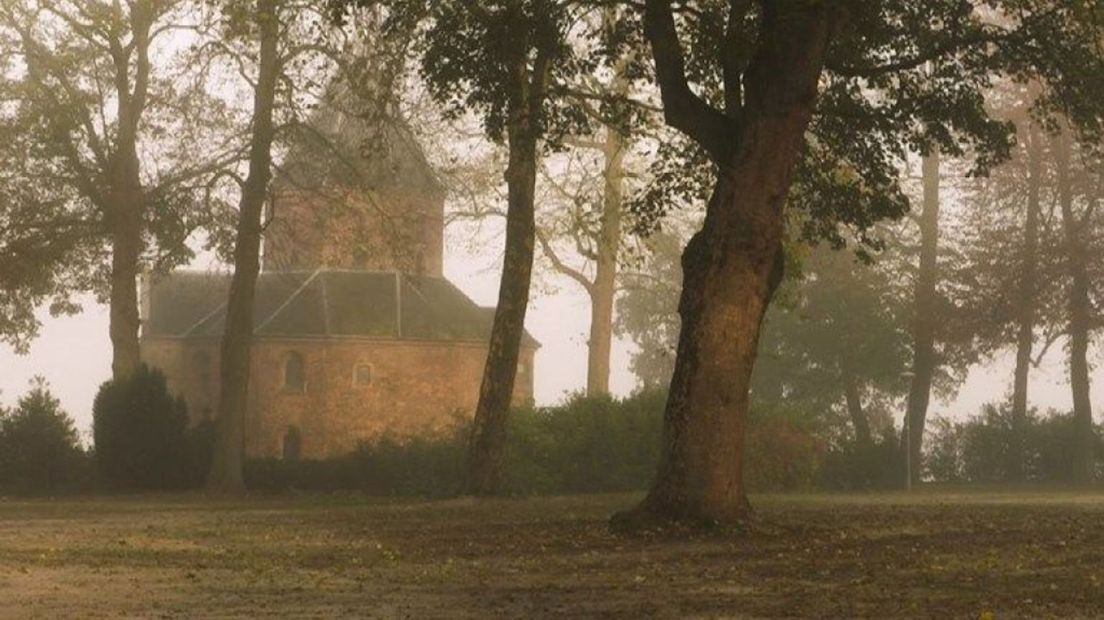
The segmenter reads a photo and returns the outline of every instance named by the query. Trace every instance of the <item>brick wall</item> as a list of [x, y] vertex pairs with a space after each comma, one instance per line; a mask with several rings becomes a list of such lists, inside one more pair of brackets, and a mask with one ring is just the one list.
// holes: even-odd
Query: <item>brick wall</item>
[[278, 194], [272, 206], [273, 219], [265, 234], [263, 267], [267, 270], [312, 270], [319, 267], [392, 271], [438, 276], [442, 274], [443, 260], [444, 202], [442, 197], [434, 194], [382, 188], [373, 192], [357, 192], [337, 191], [329, 193], [284, 190]]
[[212, 419], [217, 403], [219, 384], [218, 366], [219, 344], [217, 339], [187, 341], [178, 339], [158, 338], [144, 338], [141, 342], [141, 353], [143, 361], [150, 366], [161, 369], [166, 374], [169, 391], [173, 394], [183, 396], [187, 402], [190, 420], [194, 424], [205, 419]]
[[[450, 428], [458, 418], [470, 419], [474, 413], [487, 350], [485, 343], [388, 341], [363, 339], [300, 339], [280, 341], [267, 339], [254, 345], [249, 409], [246, 422], [246, 444], [249, 457], [282, 457], [285, 434], [291, 426], [298, 427], [302, 438], [301, 455], [305, 458], [323, 458], [351, 451], [359, 441], [370, 441], [386, 434], [400, 438], [440, 433]], [[218, 375], [218, 340], [144, 339], [143, 354], [149, 364], [162, 368], [169, 378], [170, 389], [185, 397], [194, 424], [217, 403]], [[534, 349], [524, 349], [513, 401], [519, 404], [532, 401]], [[285, 364], [292, 353], [300, 355], [304, 363], [304, 388], [300, 391], [284, 387]], [[360, 386], [353, 380], [359, 364], [369, 367], [370, 382]], [[209, 374], [203, 371], [204, 355], [210, 359]]]

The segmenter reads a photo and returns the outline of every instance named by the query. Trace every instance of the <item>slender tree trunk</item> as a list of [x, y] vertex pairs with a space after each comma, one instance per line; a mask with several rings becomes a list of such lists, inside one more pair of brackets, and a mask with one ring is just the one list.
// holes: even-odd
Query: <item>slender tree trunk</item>
[[604, 178], [603, 209], [597, 250], [596, 275], [591, 291], [591, 320], [588, 356], [587, 395], [609, 394], [609, 387], [613, 313], [616, 289], [616, 279], [620, 246], [624, 171], [623, 167], [625, 140], [618, 130], [607, 126], [604, 150], [605, 165]]
[[210, 490], [222, 492], [242, 492], [245, 488], [243, 473], [244, 451], [244, 428], [248, 397], [253, 326], [253, 304], [260, 263], [260, 245], [262, 230], [262, 214], [271, 175], [271, 151], [273, 136], [273, 114], [279, 63], [277, 47], [279, 27], [276, 0], [258, 0], [256, 21], [259, 28], [259, 73], [254, 95], [254, 106], [248, 175], [241, 192], [235, 251], [235, 268], [230, 288], [225, 329], [221, 346], [220, 384], [216, 444], [207, 484]]
[[1092, 306], [1083, 228], [1084, 224], [1074, 212], [1071, 166], [1071, 147], [1068, 134], [1064, 133], [1057, 138], [1056, 156], [1059, 196], [1070, 280], [1068, 305], [1069, 367], [1073, 405], [1074, 433], [1072, 449], [1073, 463], [1072, 479], [1079, 484], [1089, 484], [1095, 480], [1096, 457], [1095, 450], [1096, 441], [1090, 394], [1091, 384], [1088, 360]]
[[848, 363], [844, 361], [841, 365], [841, 379], [843, 383], [846, 406], [855, 432], [856, 444], [862, 448], [868, 448], [873, 445], [873, 441], [869, 421], [863, 408], [861, 393], [858, 382]]
[[920, 482], [922, 445], [925, 422], [936, 365], [935, 342], [937, 299], [940, 195], [940, 153], [933, 147], [933, 151], [924, 157], [922, 166], [924, 197], [920, 218], [921, 250], [919, 270], [914, 292], [913, 345], [912, 377], [907, 403], [904, 433], [902, 439], [903, 454], [907, 462], [909, 483]]
[[[675, 367], [666, 408], [660, 465], [650, 492], [637, 508], [614, 516], [614, 527], [635, 529], [657, 521], [680, 521], [699, 524], [739, 521], [749, 509], [743, 485], [742, 468], [750, 383], [763, 316], [783, 275], [784, 203], [814, 107], [824, 55], [831, 35], [829, 13], [819, 5], [772, 23], [751, 70], [743, 125], [720, 166], [720, 174], [701, 230], [693, 236], [682, 255], [684, 281], [679, 310], [682, 322]], [[649, 13], [646, 24], [655, 55], [662, 53], [672, 29], [663, 12]], [[669, 119], [679, 111], [665, 109]]]
[[110, 278], [109, 315], [109, 333], [113, 351], [112, 376], [117, 380], [128, 377], [135, 372], [140, 363], [139, 334], [140, 322], [137, 285], [140, 258], [142, 250], [143, 208], [143, 197], [137, 171], [137, 157], [121, 163], [113, 195], [112, 207], [107, 217], [111, 237], [112, 257]]
[[1042, 146], [1039, 131], [1033, 124], [1029, 127], [1027, 148], [1028, 162], [1028, 195], [1022, 251], [1021, 277], [1017, 313], [1016, 354], [1011, 408], [1012, 442], [1010, 449], [1009, 478], [1014, 481], [1022, 480], [1025, 475], [1025, 431], [1028, 403], [1028, 384], [1034, 338], [1036, 306], [1039, 233], [1041, 176], [1042, 172]]
[[482, 496], [496, 494], [501, 488], [508, 415], [511, 404], [528, 303], [535, 246], [535, 183], [537, 170], [538, 116], [543, 106], [548, 68], [546, 59], [540, 55], [530, 75], [527, 58], [522, 57], [515, 66], [513, 83], [515, 102], [511, 109], [508, 130], [509, 163], [506, 174], [508, 193], [505, 254], [499, 292], [479, 398], [474, 418], [468, 465], [468, 491], [474, 495]]
[[130, 376], [141, 364], [139, 341], [140, 320], [137, 281], [143, 245], [145, 198], [140, 175], [140, 163], [137, 146], [140, 122], [146, 106], [150, 72], [149, 37], [152, 20], [151, 6], [145, 2], [136, 2], [129, 6], [129, 24], [134, 65], [132, 70], [129, 60], [130, 54], [113, 54], [118, 115], [115, 153], [109, 171], [108, 207], [105, 214], [112, 245], [112, 258], [109, 303], [109, 333], [113, 348], [112, 373], [114, 380]]

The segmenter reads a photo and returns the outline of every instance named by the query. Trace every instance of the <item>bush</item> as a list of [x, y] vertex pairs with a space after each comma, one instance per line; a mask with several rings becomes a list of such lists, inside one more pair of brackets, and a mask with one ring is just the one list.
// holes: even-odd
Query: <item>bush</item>
[[186, 487], [195, 480], [194, 466], [190, 461], [190, 452], [186, 430], [187, 416], [186, 407], [182, 399], [172, 397], [168, 392], [165, 377], [161, 372], [142, 365], [129, 378], [108, 381], [101, 386], [93, 405], [93, 429], [96, 463], [105, 482], [117, 488], [133, 490], [171, 489]]
[[[506, 475], [504, 492], [515, 494], [604, 492], [643, 489], [655, 472], [662, 421], [663, 395], [646, 392], [626, 399], [571, 397], [564, 404], [553, 407], [518, 409], [511, 413], [505, 459]], [[251, 489], [276, 490], [292, 488], [316, 490], [356, 490], [376, 495], [433, 496], [454, 496], [463, 490], [469, 432], [469, 425], [459, 423], [451, 433], [438, 437], [401, 440], [390, 437], [362, 445], [350, 455], [323, 461], [284, 461], [277, 459], [252, 460], [246, 464], [246, 480]]]
[[[998, 483], [1012, 480], [1016, 465], [1013, 448], [1019, 439], [1023, 448], [1023, 479], [1028, 481], [1047, 482], [1070, 482], [1073, 468], [1071, 447], [1075, 438], [1075, 428], [1072, 415], [1052, 411], [1042, 415], [1033, 410], [1029, 411], [1018, 439], [1008, 407], [988, 404], [977, 414], [962, 422], [937, 419], [928, 441], [925, 458], [929, 477], [938, 482], [967, 482]], [[1101, 450], [1101, 434], [1098, 429], [1096, 436], [1098, 455]]]
[[[662, 436], [665, 393], [649, 390], [626, 398], [570, 396], [564, 403], [552, 407], [522, 408], [511, 412], [506, 448], [504, 492], [516, 495], [590, 493], [645, 490], [655, 475]], [[458, 424], [453, 432], [441, 437], [400, 440], [389, 437], [360, 447], [348, 456], [320, 461], [250, 460], [246, 465], [246, 483], [254, 489], [356, 490], [376, 495], [451, 496], [463, 491], [469, 432], [468, 424]], [[753, 490], [803, 489], [813, 482], [824, 448], [799, 418], [790, 412], [758, 412], [750, 424], [745, 472]]]
[[216, 426], [215, 422], [207, 420], [186, 431], [185, 438], [185, 456], [182, 464], [183, 472], [183, 486], [190, 488], [198, 488], [204, 484], [211, 468], [211, 463], [214, 453]]
[[[991, 404], [984, 406], [980, 415], [973, 416], [962, 425], [961, 430], [962, 439], [961, 454], [964, 479], [973, 482], [999, 482], [1008, 480], [1013, 467], [1011, 460], [1012, 454], [1013, 432], [1010, 413]], [[1027, 448], [1025, 441], [1025, 461]]]
[[945, 417], [935, 417], [930, 422], [925, 441], [924, 468], [927, 478], [938, 482], [955, 483], [965, 481], [965, 470], [962, 460], [963, 442], [963, 430], [962, 426]]
[[825, 454], [824, 442], [817, 438], [810, 427], [810, 420], [799, 411], [785, 407], [760, 404], [754, 411], [749, 422], [745, 446], [744, 479], [750, 491], [790, 491], [808, 488], [813, 485]]
[[61, 409], [59, 401], [52, 395], [43, 379], [37, 378], [32, 384], [31, 390], [19, 400], [13, 412], [0, 411], [0, 487], [15, 492], [53, 492], [64, 489], [70, 489], [85, 482], [85, 455], [79, 445], [78, 436], [72, 419]]
[[835, 447], [826, 454], [817, 476], [817, 486], [822, 489], [835, 490], [866, 490], [895, 488], [902, 485], [906, 469], [899, 447], [899, 438], [894, 429], [886, 428], [881, 436], [875, 439], [871, 445], [861, 445], [854, 442]]
[[[1027, 444], [1029, 453], [1028, 474], [1031, 479], [1047, 482], [1073, 482], [1072, 474], [1074, 470], [1073, 449], [1076, 433], [1076, 427], [1072, 413], [1053, 412], [1041, 417], [1032, 416]], [[1101, 434], [1097, 431], [1097, 454], [1100, 453], [1099, 442]]]
[[655, 474], [661, 438], [665, 394], [649, 390], [627, 398], [571, 396], [560, 406], [517, 410], [512, 417], [507, 442], [506, 467], [506, 491], [519, 494], [544, 493], [594, 493], [644, 489]]
[[458, 430], [455, 434], [434, 438], [417, 438], [402, 442], [388, 436], [375, 443], [364, 443], [349, 455], [325, 460], [252, 459], [246, 462], [244, 472], [247, 486], [258, 490], [275, 491], [291, 489], [332, 491], [337, 490], [354, 490], [377, 496], [413, 496], [444, 497], [457, 495], [462, 490], [466, 443]]

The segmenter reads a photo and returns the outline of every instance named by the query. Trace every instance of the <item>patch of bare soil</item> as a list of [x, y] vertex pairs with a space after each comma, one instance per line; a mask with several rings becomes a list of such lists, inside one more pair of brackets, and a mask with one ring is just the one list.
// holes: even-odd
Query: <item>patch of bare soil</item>
[[610, 534], [607, 517], [635, 500], [626, 496], [398, 503], [370, 499], [311, 496], [224, 501], [196, 496], [45, 501], [0, 501], [0, 618], [220, 617], [553, 618], [977, 618], [1104, 617], [1104, 495], [936, 495], [912, 496], [826, 496], [758, 498], [756, 524], [748, 531], [670, 537], [627, 537]]

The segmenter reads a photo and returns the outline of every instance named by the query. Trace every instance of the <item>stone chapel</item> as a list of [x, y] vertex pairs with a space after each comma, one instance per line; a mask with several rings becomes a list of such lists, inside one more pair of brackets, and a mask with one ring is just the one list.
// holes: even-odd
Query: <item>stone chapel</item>
[[[320, 110], [277, 168], [265, 231], [262, 268], [256, 292], [249, 400], [245, 430], [246, 455], [251, 458], [327, 458], [349, 452], [359, 444], [387, 436], [400, 439], [443, 432], [475, 412], [494, 309], [479, 306], [444, 276], [444, 191], [409, 128], [394, 123], [371, 131], [366, 123], [334, 109]], [[166, 276], [143, 279], [141, 350], [145, 362], [166, 372], [170, 389], [185, 398], [192, 424], [214, 418], [219, 386], [219, 351], [231, 274], [178, 270]], [[518, 404], [532, 400], [536, 341], [525, 334], [513, 400]]]

